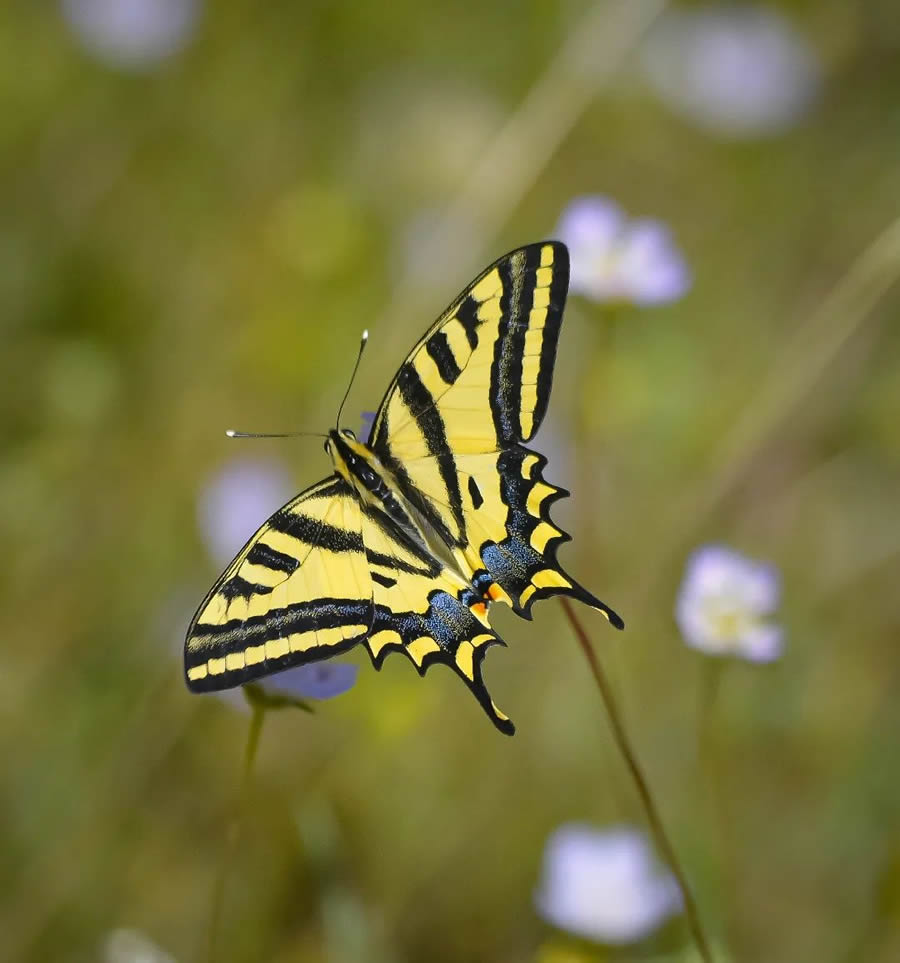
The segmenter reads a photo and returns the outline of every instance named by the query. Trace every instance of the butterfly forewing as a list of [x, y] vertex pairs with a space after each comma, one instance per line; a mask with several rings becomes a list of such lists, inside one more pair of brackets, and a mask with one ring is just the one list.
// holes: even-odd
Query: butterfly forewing
[[388, 452], [399, 461], [450, 451], [456, 454], [491, 451], [532, 438], [547, 410], [569, 270], [567, 249], [560, 243], [550, 242], [523, 247], [496, 261], [467, 288], [418, 343], [400, 369], [386, 395], [373, 423], [369, 444], [378, 452]]
[[276, 513], [254, 535], [212, 589], [190, 624], [185, 649], [185, 669], [189, 687], [198, 691], [227, 688], [294, 665], [322, 659], [353, 646], [368, 634], [373, 620], [372, 584], [361, 533], [362, 509], [349, 483], [335, 475], [302, 493]]

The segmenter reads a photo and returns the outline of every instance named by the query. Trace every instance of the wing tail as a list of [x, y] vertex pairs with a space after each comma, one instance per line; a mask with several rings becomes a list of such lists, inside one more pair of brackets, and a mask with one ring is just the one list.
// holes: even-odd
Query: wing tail
[[365, 643], [375, 667], [379, 670], [389, 652], [403, 652], [422, 676], [434, 664], [448, 665], [463, 680], [497, 728], [508, 735], [514, 732], [513, 724], [492, 700], [482, 678], [481, 663], [489, 646], [504, 643], [490, 630], [487, 619], [487, 605], [460, 576], [415, 543], [376, 509], [367, 511], [364, 517], [363, 532], [367, 558], [372, 574], [374, 609], [372, 630]]
[[523, 617], [531, 618], [531, 608], [536, 600], [560, 594], [568, 595], [598, 610], [619, 630], [625, 627], [620, 616], [566, 573], [556, 557], [559, 546], [570, 540], [571, 536], [555, 525], [550, 516], [552, 503], [570, 494], [567, 490], [548, 484], [542, 476], [547, 461], [545, 457], [519, 444], [498, 454], [496, 470], [499, 474], [501, 499], [505, 512], [504, 537], [481, 544], [479, 554], [486, 576], [503, 588], [514, 611]]

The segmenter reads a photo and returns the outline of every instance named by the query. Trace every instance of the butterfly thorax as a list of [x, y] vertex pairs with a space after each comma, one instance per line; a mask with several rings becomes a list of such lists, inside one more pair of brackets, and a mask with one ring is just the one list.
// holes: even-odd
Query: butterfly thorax
[[358, 441], [349, 429], [331, 429], [325, 444], [325, 450], [332, 458], [336, 471], [353, 486], [363, 501], [375, 500], [380, 501], [388, 490], [388, 484], [385, 478], [385, 471], [379, 460], [368, 446]]
[[363, 507], [364, 513], [374, 517], [383, 525], [394, 531], [394, 536], [421, 560], [451, 569], [464, 585], [469, 583], [465, 565], [460, 565], [450, 544], [442, 540], [438, 532], [429, 526], [419, 507], [405, 496], [395, 477], [368, 445], [358, 441], [349, 429], [331, 430], [325, 446], [333, 461], [337, 471], [353, 488]]
[[420, 527], [413, 519], [414, 514], [400, 494], [392, 477], [369, 446], [358, 441], [348, 429], [332, 429], [329, 434], [325, 447], [332, 459], [336, 470], [354, 489], [363, 505], [374, 511], [384, 512], [392, 521], [424, 543]]

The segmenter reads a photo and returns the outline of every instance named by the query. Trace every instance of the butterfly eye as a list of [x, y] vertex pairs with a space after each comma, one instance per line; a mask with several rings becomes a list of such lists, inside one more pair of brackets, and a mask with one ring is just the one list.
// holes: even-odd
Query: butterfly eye
[[355, 440], [355, 433], [350, 429], [342, 429], [341, 434], [348, 439]]
[[331, 446], [330, 439], [325, 438], [327, 439], [324, 442], [324, 448], [325, 452], [330, 454]]

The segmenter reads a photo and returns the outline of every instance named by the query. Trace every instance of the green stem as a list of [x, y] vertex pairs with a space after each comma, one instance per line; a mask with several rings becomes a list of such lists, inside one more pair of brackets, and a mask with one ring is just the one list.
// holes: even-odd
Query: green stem
[[734, 847], [730, 827], [724, 763], [716, 716], [727, 659], [707, 656], [704, 660], [698, 719], [697, 746], [697, 759], [701, 782], [705, 785], [708, 823], [717, 836], [713, 871], [717, 883], [716, 890], [719, 895], [718, 911], [729, 947], [736, 945], [730, 900], [736, 893], [733, 877]]
[[227, 881], [240, 835], [253, 765], [256, 757], [266, 710], [264, 706], [257, 704], [251, 704], [252, 712], [244, 755], [239, 792], [236, 809], [229, 826], [222, 861], [214, 884], [209, 928], [207, 957], [208, 963], [215, 963], [217, 952], [217, 942], [223, 912]]
[[722, 672], [724, 667], [722, 658], [714, 657], [706, 657], [703, 661], [699, 698], [697, 740], [697, 750], [698, 762], [701, 770], [708, 773], [710, 766], [714, 764], [715, 750], [714, 720], [716, 707], [721, 686]]
[[650, 827], [660, 851], [669, 865], [680, 889], [689, 930], [702, 960], [706, 963], [714, 963], [695, 902], [678, 858], [665, 830], [655, 802], [626, 732], [620, 711], [609, 681], [598, 659], [587, 634], [568, 599], [561, 595], [560, 601], [577, 639], [587, 659], [605, 707], [615, 742], [625, 762], [639, 794]]

